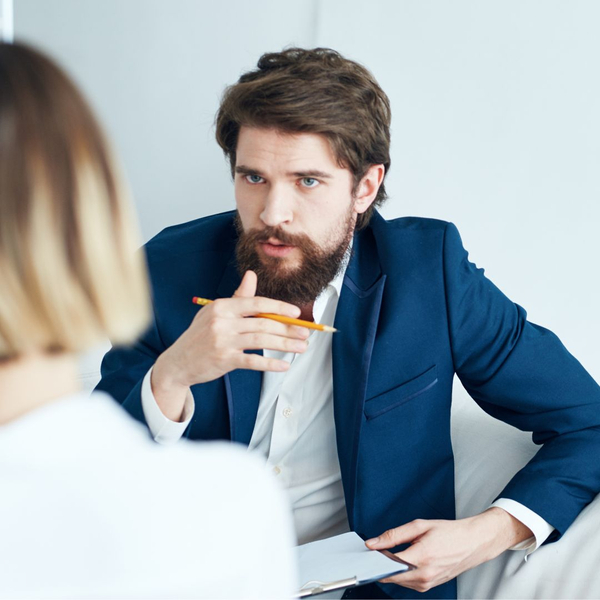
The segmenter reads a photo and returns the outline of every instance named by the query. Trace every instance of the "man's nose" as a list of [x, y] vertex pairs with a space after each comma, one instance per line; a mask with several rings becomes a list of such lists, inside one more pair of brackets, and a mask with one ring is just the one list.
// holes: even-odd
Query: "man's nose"
[[273, 227], [286, 223], [290, 223], [293, 219], [293, 209], [292, 211], [293, 200], [284, 186], [271, 185], [265, 197], [265, 203], [262, 211], [260, 217], [265, 225]]

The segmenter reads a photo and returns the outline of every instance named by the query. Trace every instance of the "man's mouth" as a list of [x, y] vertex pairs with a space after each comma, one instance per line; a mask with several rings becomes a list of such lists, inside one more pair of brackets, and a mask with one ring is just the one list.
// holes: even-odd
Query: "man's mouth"
[[270, 238], [270, 239], [266, 241], [258, 242], [262, 250], [267, 256], [276, 257], [283, 257], [288, 255], [296, 246], [291, 245], [287, 245], [274, 238]]

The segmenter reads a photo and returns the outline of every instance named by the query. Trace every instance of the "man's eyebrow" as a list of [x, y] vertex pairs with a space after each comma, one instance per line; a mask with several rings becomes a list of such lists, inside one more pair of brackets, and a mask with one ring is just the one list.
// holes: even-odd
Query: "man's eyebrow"
[[259, 170], [248, 167], [243, 165], [239, 165], [235, 167], [235, 173], [246, 175], [255, 175], [262, 176]]
[[[298, 178], [306, 178], [331, 179], [334, 175], [315, 169], [310, 169], [310, 170], [287, 173], [287, 176]], [[235, 167], [235, 173], [245, 175], [263, 176], [259, 170], [245, 165], [239, 165]]]
[[309, 178], [330, 179], [333, 177], [332, 175], [322, 171], [316, 170], [310, 170], [306, 171], [289, 173], [289, 175], [299, 178]]

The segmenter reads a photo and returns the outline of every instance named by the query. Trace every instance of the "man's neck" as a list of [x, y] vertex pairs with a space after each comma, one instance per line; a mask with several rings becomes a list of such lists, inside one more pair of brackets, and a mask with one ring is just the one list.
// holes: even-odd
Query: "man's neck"
[[77, 370], [77, 364], [74, 356], [67, 354], [31, 354], [26, 356], [0, 364], [0, 425], [18, 418], [24, 414], [58, 398], [77, 392], [80, 388], [76, 378]]

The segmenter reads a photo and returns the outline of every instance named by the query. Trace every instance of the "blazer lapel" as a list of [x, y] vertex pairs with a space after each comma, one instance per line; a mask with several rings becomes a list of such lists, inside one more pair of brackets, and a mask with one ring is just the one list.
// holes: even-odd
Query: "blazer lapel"
[[334, 411], [337, 445], [349, 523], [353, 526], [353, 513], [357, 466], [357, 455], [369, 369], [386, 276], [382, 274], [375, 241], [371, 229], [367, 228], [355, 236], [352, 255], [344, 280], [334, 323], [339, 332], [334, 334], [332, 350]]
[[260, 397], [262, 381], [262, 372], [258, 371], [237, 369], [224, 375], [229, 412], [231, 440], [247, 445], [250, 443], [257, 415]]
[[[230, 436], [232, 440], [246, 445], [250, 442], [256, 419], [260, 397], [262, 382], [262, 372], [250, 370], [238, 369], [224, 375], [224, 380], [228, 407], [230, 427]], [[241, 279], [238, 273], [234, 253], [231, 258], [225, 270], [217, 291], [217, 298], [230, 298], [240, 284]], [[262, 351], [256, 351], [257, 354], [262, 354]]]

